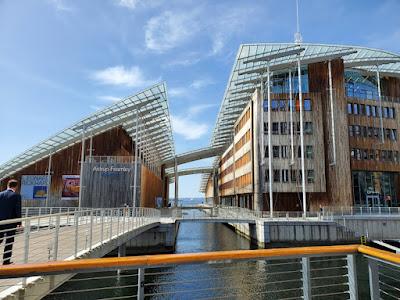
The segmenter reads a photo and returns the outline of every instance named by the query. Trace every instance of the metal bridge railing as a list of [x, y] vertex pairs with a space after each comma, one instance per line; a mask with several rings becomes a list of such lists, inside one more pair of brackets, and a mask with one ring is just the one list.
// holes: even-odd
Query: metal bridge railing
[[358, 216], [366, 215], [368, 216], [373, 215], [382, 216], [380, 215], [389, 216], [400, 216], [400, 207], [373, 207], [353, 206], [341, 207], [323, 207], [322, 212], [324, 218], [334, 218], [340, 216]]
[[[24, 296], [33, 299], [43, 296], [43, 291], [47, 289], [49, 293], [45, 299], [142, 299], [146, 298], [159, 299], [318, 299], [400, 299], [400, 256], [370, 247], [357, 245], [333, 246], [228, 251], [202, 253], [172, 254], [113, 258], [83, 259], [65, 262], [56, 262], [8, 266], [0, 268], [0, 277], [3, 285], [7, 285], [6, 280], [18, 280], [22, 285], [23, 281], [32, 283], [24, 291]], [[65, 276], [67, 281], [56, 289], [49, 289], [47, 277], [57, 281], [57, 276]], [[368, 279], [364, 277], [365, 270], [368, 274]]]
[[[98, 246], [108, 242], [130, 231], [155, 222], [159, 222], [160, 214], [158, 210], [150, 208], [125, 208], [103, 209], [90, 209], [72, 210], [65, 212], [65, 210], [56, 208], [50, 209], [51, 214], [43, 214], [50, 211], [43, 208], [26, 209], [24, 213], [28, 216], [18, 219], [0, 221], [0, 233], [5, 243], [5, 253], [11, 253], [9, 245], [13, 244], [11, 261], [17, 264], [25, 264], [31, 262], [42, 262], [56, 260], [72, 259], [80, 256]], [[21, 223], [21, 227], [16, 226]]]

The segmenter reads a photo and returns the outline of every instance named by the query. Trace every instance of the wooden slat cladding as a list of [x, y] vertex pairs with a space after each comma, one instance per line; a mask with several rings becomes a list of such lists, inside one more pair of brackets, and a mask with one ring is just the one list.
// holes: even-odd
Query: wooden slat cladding
[[142, 207], [155, 207], [156, 200], [155, 202], [156, 197], [162, 197], [163, 189], [163, 182], [161, 178], [156, 175], [148, 168], [142, 163], [141, 172], [141, 186], [140, 203]]
[[400, 98], [400, 79], [398, 78], [390, 77], [386, 77], [381, 79], [381, 91], [382, 95], [396, 98]]
[[[352, 205], [351, 175], [350, 164], [349, 139], [348, 133], [347, 104], [345, 95], [344, 74], [344, 67], [342, 58], [331, 61], [332, 81], [334, 92], [334, 108], [335, 130], [336, 140], [332, 142], [332, 134], [330, 113], [328, 67], [328, 62], [315, 63], [308, 65], [309, 92], [314, 92], [321, 93], [322, 112], [321, 116], [324, 129], [325, 168], [327, 192], [324, 198], [317, 199], [313, 197], [311, 205], [311, 209], [318, 209], [319, 203], [340, 206], [348, 206]], [[336, 146], [336, 163], [333, 167], [329, 164], [333, 161], [332, 152], [332, 143], [334, 142]]]
[[[81, 143], [77, 143], [57, 153], [52, 156], [52, 180], [50, 189], [51, 197], [49, 205], [55, 205], [66, 206], [77, 205], [77, 201], [61, 201], [62, 175], [78, 175], [80, 172]], [[93, 137], [93, 155], [100, 156], [123, 156], [132, 155], [132, 141], [130, 137], [122, 127], [117, 127]], [[19, 171], [10, 177], [21, 181], [21, 175], [42, 175], [46, 174], [48, 166], [48, 158], [45, 158]], [[4, 189], [9, 178], [7, 178], [1, 182], [1, 188]], [[87, 138], [85, 146], [87, 155], [89, 152], [89, 140]]]

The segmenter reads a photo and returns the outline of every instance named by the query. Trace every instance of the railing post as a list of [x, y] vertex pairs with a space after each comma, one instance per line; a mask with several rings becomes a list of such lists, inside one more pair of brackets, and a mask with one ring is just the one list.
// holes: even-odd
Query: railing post
[[101, 217], [101, 226], [100, 241], [101, 245], [103, 245], [104, 237], [104, 210], [102, 210], [100, 211]]
[[74, 239], [75, 237], [74, 244], [74, 257], [77, 258], [78, 248], [78, 238], [79, 220], [79, 212], [75, 212], [74, 215], [75, 228], [75, 232]]
[[307, 300], [311, 300], [312, 296], [311, 284], [310, 269], [310, 259], [307, 257], [303, 257], [301, 258], [302, 268], [302, 273], [303, 293], [303, 299]]
[[53, 260], [57, 260], [58, 256], [58, 248], [59, 238], [60, 220], [60, 214], [58, 214], [56, 218], [56, 223], [54, 237]]
[[[29, 249], [30, 231], [30, 219], [26, 219], [26, 220], [24, 224], [25, 228], [24, 229], [24, 264], [28, 263], [29, 257]], [[27, 277], [24, 277], [22, 283], [25, 288], [26, 284]]]
[[369, 258], [368, 261], [369, 282], [370, 294], [371, 300], [379, 300], [380, 298], [379, 278], [379, 274], [378, 265], [377, 261], [374, 260]]
[[119, 237], [120, 222], [120, 211], [121, 210], [117, 209], [117, 236]]
[[30, 230], [30, 219], [26, 219], [25, 221], [24, 236], [24, 263], [28, 263], [29, 255], [29, 248]]
[[356, 256], [353, 254], [348, 254], [347, 257], [348, 277], [349, 292], [350, 296], [350, 300], [357, 300], [358, 298], [357, 274], [356, 267]]
[[92, 248], [93, 234], [93, 210], [91, 210], [90, 215], [90, 224], [89, 241], [89, 250], [93, 249]]
[[110, 211], [110, 242], [112, 239], [112, 232], [113, 214], [114, 210], [112, 208]]
[[138, 277], [137, 275], [138, 280], [137, 295], [137, 299], [139, 300], [143, 300], [144, 298], [144, 270], [143, 268], [139, 268], [138, 271]]

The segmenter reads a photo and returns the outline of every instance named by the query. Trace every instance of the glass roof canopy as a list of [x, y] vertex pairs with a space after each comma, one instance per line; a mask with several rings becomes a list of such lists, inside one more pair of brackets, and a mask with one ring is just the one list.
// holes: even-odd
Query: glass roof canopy
[[[164, 160], [173, 158], [175, 155], [175, 151], [169, 112], [166, 84], [162, 82], [144, 90], [136, 94], [125, 98], [116, 103], [85, 118], [58, 133], [46, 140], [36, 145], [14, 158], [0, 166], [0, 179], [3, 179], [36, 162], [48, 156], [80, 142], [84, 133], [87, 138], [104, 132], [118, 126], [122, 126], [137, 144], [149, 163], [158, 165]], [[138, 114], [138, 135], [136, 139], [136, 117]]]
[[[261, 81], [261, 74], [266, 72], [267, 62], [263, 57], [273, 57], [269, 59], [270, 70], [273, 74], [286, 73], [291, 67], [294, 71], [298, 53], [299, 53], [302, 65], [330, 60], [330, 59], [343, 58], [345, 67], [375, 73], [378, 67], [381, 74], [397, 77], [400, 77], [400, 55], [392, 53], [387, 51], [362, 47], [336, 45], [314, 44], [274, 43], [262, 43], [260, 44], [244, 44], [240, 46], [230, 76], [223, 98], [210, 143], [210, 146], [214, 147], [226, 145], [231, 141], [232, 135], [221, 134], [222, 132], [233, 131], [233, 125], [240, 114], [242, 110], [234, 107], [244, 107], [248, 102], [257, 84], [260, 85]], [[200, 191], [205, 192], [207, 182], [210, 175], [205, 173], [202, 178]], [[289, 54], [282, 57], [273, 58], [275, 54], [280, 52]], [[214, 167], [217, 168], [217, 158], [214, 163]]]

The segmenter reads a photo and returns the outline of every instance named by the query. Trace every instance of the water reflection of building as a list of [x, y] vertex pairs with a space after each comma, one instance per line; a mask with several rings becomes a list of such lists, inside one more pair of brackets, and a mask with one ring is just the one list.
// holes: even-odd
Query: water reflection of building
[[211, 142], [212, 146], [226, 145], [226, 151], [214, 162], [215, 173], [203, 177], [202, 189], [208, 197], [217, 197], [221, 203], [257, 209], [268, 210], [272, 203], [274, 210], [302, 210], [304, 202], [308, 209], [318, 209], [320, 205], [348, 206], [352, 205], [373, 206], [397, 206], [400, 195], [400, 144], [398, 140], [400, 99], [400, 55], [378, 50], [359, 47], [307, 44], [256, 44], [241, 46], [229, 80]]

